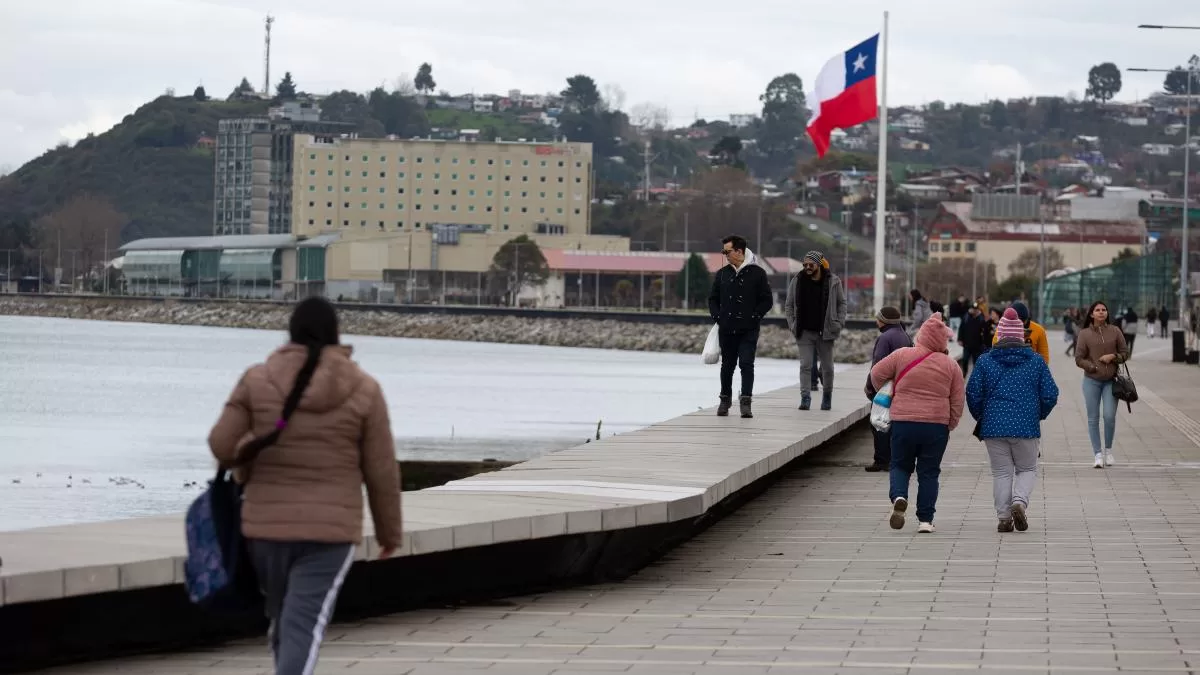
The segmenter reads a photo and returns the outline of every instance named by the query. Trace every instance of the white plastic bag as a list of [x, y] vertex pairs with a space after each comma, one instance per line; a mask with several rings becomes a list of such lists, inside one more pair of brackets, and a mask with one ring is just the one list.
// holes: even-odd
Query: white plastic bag
[[893, 382], [889, 380], [878, 391], [872, 401], [870, 420], [873, 427], [881, 432], [887, 432], [890, 428], [891, 421], [890, 414], [890, 406], [892, 401], [894, 389]]
[[707, 337], [703, 348], [702, 355], [703, 363], [710, 365], [718, 363], [720, 360], [721, 354], [718, 331], [718, 324], [714, 324]]

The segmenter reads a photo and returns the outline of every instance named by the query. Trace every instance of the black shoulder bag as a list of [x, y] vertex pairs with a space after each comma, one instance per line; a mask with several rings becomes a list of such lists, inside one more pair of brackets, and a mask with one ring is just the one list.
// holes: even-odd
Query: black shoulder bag
[[1130, 375], [1127, 363], [1123, 363], [1118, 367], [1117, 372], [1112, 381], [1112, 389], [1113, 395], [1117, 400], [1126, 402], [1128, 412], [1132, 412], [1131, 404], [1138, 401], [1138, 395], [1135, 384]]

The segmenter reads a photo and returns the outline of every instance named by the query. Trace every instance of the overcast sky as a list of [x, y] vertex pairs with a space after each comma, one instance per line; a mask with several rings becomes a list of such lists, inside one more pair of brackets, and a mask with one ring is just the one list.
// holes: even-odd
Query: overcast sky
[[[413, 75], [422, 60], [432, 62], [438, 87], [456, 93], [561, 90], [567, 76], [582, 72], [625, 91], [625, 109], [646, 101], [669, 108], [676, 123], [759, 110], [758, 97], [772, 76], [794, 70], [809, 91], [823, 62], [880, 29], [884, 7], [891, 4], [889, 94], [891, 103], [918, 104], [936, 100], [969, 102], [1041, 94], [1084, 93], [1088, 68], [1107, 59], [1122, 67], [1173, 67], [1200, 50], [1200, 31], [1138, 31], [1137, 23], [1200, 25], [1200, 2], [1189, 0], [1005, 0], [993, 3], [976, 0], [802, 0], [609, 0], [603, 3], [566, 0], [193, 0], [0, 0], [0, 168], [18, 166], [60, 142], [107, 130], [142, 103], [173, 87], [181, 96], [203, 83], [210, 95], [225, 97], [244, 75], [258, 88], [263, 80], [263, 17], [273, 12], [272, 80], [291, 70], [301, 90], [323, 93], [339, 89], [365, 90]], [[1122, 99], [1144, 96], [1161, 87], [1161, 75], [1126, 73]]]

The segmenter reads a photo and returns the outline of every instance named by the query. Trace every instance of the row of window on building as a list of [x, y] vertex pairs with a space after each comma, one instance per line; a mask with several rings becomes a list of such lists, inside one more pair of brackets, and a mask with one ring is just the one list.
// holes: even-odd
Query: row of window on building
[[[406, 155], [398, 155], [397, 163], [402, 164], [407, 163]], [[418, 164], [424, 164], [426, 159], [422, 156], [415, 156], [414, 161]], [[450, 164], [455, 165], [460, 164], [460, 158], [455, 156], [450, 158]], [[539, 167], [550, 167], [549, 160], [539, 160]], [[443, 158], [436, 156], [432, 158], [432, 164], [441, 164]], [[378, 159], [380, 163], [387, 163], [388, 155], [379, 155]], [[557, 168], [566, 168], [566, 162], [562, 160], [557, 160]], [[485, 164], [489, 166], [495, 166], [495, 158], [488, 158]], [[477, 165], [477, 158], [468, 158], [467, 165]], [[513, 159], [504, 159], [504, 166], [513, 166]], [[319, 156], [315, 153], [309, 153], [309, 160], [317, 160]], [[362, 162], [367, 163], [371, 161], [369, 155], [362, 155]], [[530, 160], [525, 159], [521, 161], [521, 166], [531, 166]], [[582, 169], [583, 165], [582, 161], [575, 161], [575, 168]], [[330, 153], [326, 159], [330, 161], [335, 161], [335, 155]], [[352, 156], [348, 154], [344, 156], [344, 161], [353, 161]]]
[[[455, 213], [459, 210], [457, 204], [450, 204], [448, 210]], [[359, 208], [364, 210], [370, 208], [368, 202], [361, 202]], [[466, 211], [474, 213], [476, 209], [476, 205], [467, 205]], [[351, 202], [343, 202], [342, 208], [348, 209], [352, 208]], [[422, 205], [418, 203], [413, 205], [413, 210], [422, 211]], [[405, 204], [398, 202], [396, 210], [405, 210]], [[485, 213], [493, 213], [493, 206], [487, 204]], [[556, 207], [556, 213], [560, 215], [564, 213], [564, 207]], [[384, 210], [388, 208], [385, 203], [378, 203], [379, 210]], [[431, 210], [436, 211], [441, 210], [439, 204], [433, 204]], [[503, 213], [511, 213], [511, 207], [504, 205]], [[546, 213], [546, 207], [538, 207], [540, 215]], [[519, 213], [528, 213], [528, 207], [522, 206]], [[580, 208], [574, 208], [574, 214], [579, 216], [582, 212]], [[334, 208], [334, 202], [326, 202], [326, 208]], [[315, 202], [308, 202], [309, 208], [315, 208]], [[314, 224], [310, 218], [309, 225]]]
[[940, 242], [931, 242], [929, 246], [930, 253], [944, 252], [973, 252], [977, 251], [975, 242]]
[[[422, 172], [417, 172], [413, 175], [415, 180], [424, 180], [426, 175]], [[395, 177], [400, 180], [406, 180], [407, 173], [402, 171], [397, 173]], [[448, 178], [452, 181], [458, 181], [461, 175], [457, 173], [451, 173]], [[430, 175], [433, 181], [441, 180], [441, 173], [436, 172]], [[378, 174], [379, 179], [388, 179], [387, 172], [381, 170]], [[476, 181], [477, 175], [472, 173], [467, 175], [466, 181]], [[370, 172], [362, 170], [360, 178], [370, 178]], [[318, 174], [316, 169], [310, 169], [308, 173], [309, 177], [314, 177]], [[487, 174], [485, 181], [494, 182], [494, 174]], [[504, 175], [504, 182], [512, 182], [512, 175]], [[530, 182], [528, 175], [522, 175], [520, 182]], [[540, 176], [538, 182], [544, 183], [548, 182], [546, 176]], [[327, 170], [326, 177], [334, 177], [334, 170]], [[352, 177], [351, 170], [344, 170], [344, 177]], [[561, 183], [565, 182], [564, 176], [558, 176], [556, 182]], [[576, 176], [574, 182], [581, 185], [582, 177]]]

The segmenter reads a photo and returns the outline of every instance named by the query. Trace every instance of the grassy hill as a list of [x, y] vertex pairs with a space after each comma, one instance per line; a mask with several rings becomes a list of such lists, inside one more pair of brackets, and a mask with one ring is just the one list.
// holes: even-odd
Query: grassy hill
[[218, 119], [266, 114], [267, 103], [259, 101], [235, 102], [213, 101], [201, 102], [189, 97], [161, 97], [146, 104], [107, 132], [81, 140], [73, 146], [61, 146], [43, 154], [0, 181], [0, 229], [6, 224], [27, 223], [52, 212], [71, 198], [84, 193], [106, 199], [129, 220], [122, 233], [123, 242], [147, 236], [200, 235], [212, 232], [213, 162], [212, 151], [195, 147], [198, 137], [216, 134]]

